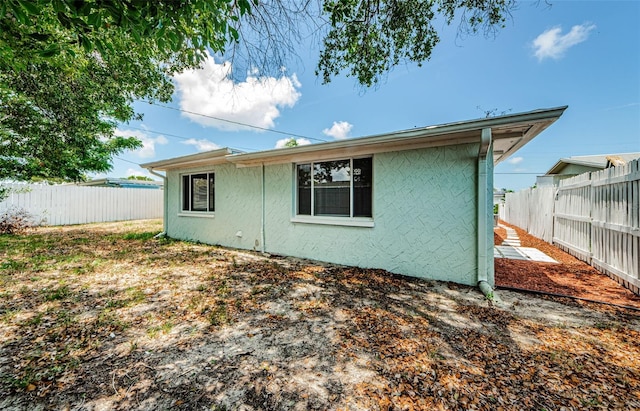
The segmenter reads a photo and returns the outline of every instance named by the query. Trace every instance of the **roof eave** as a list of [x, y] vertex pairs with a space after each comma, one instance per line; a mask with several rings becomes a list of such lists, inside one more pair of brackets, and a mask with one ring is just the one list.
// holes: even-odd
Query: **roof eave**
[[148, 163], [140, 164], [141, 168], [163, 171], [180, 168], [191, 167], [197, 167], [201, 165], [209, 165], [218, 164], [226, 162], [226, 156], [237, 153], [238, 151], [225, 147], [225, 148], [199, 153], [152, 162]]
[[[285, 162], [295, 159], [302, 159], [307, 158], [309, 154], [324, 151], [347, 151], [358, 152], [357, 148], [368, 148], [371, 153], [379, 152], [383, 146], [385, 151], [392, 149], [402, 149], [449, 145], [476, 142], [482, 129], [509, 126], [515, 127], [533, 123], [519, 139], [517, 143], [494, 160], [495, 165], [507, 158], [513, 153], [558, 119], [566, 109], [567, 105], [555, 108], [538, 110], [496, 117], [452, 123], [377, 135], [346, 140], [251, 153], [236, 154], [227, 156], [227, 160], [239, 166]], [[477, 132], [477, 136], [469, 137]], [[513, 134], [507, 136], [513, 139]]]

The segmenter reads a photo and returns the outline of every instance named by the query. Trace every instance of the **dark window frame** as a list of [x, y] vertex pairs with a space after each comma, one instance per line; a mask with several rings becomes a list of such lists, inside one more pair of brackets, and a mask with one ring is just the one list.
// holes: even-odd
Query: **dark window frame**
[[[296, 217], [322, 218], [353, 219], [363, 218], [369, 220], [373, 219], [373, 155], [365, 156], [296, 163], [294, 167], [295, 191], [294, 213]], [[317, 165], [324, 163], [339, 163], [348, 161], [349, 184], [348, 191], [349, 213], [318, 213], [316, 195], [318, 189], [316, 175]], [[363, 176], [362, 172], [363, 166], [368, 166], [369, 170], [365, 175], [369, 180], [359, 185]], [[356, 174], [354, 164], [354, 163], [361, 162], [360, 172]], [[335, 206], [344, 208], [344, 204]], [[357, 198], [359, 203], [355, 204]], [[359, 189], [363, 191], [356, 192]]]
[[[215, 172], [206, 171], [200, 172], [181, 174], [180, 179], [181, 204], [180, 211], [184, 213], [195, 213], [202, 214], [215, 212]], [[195, 192], [198, 185], [202, 186], [201, 180], [204, 180], [204, 186], [207, 192], [199, 193], [199, 198], [194, 197]], [[198, 206], [197, 203], [207, 203], [203, 206]]]

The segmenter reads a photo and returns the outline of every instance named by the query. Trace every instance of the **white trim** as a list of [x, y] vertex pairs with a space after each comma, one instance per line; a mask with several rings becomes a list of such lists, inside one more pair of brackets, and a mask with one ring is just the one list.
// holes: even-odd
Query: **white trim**
[[188, 217], [207, 218], [214, 218], [215, 216], [215, 212], [186, 212], [182, 211], [184, 212], [179, 212], [177, 215], [180, 217]]
[[371, 155], [376, 153], [471, 143], [477, 143], [482, 129], [491, 128], [495, 154], [502, 153], [492, 159], [495, 165], [509, 157], [514, 151], [521, 147], [554, 122], [563, 114], [567, 106], [538, 110], [527, 112], [412, 129], [384, 134], [323, 143], [240, 154], [236, 151], [229, 148], [142, 164], [142, 168], [154, 168], [159, 170], [182, 169], [189, 167], [220, 164], [228, 162], [233, 163], [238, 167], [248, 167], [274, 164], [293, 163], [302, 163], [325, 160], [331, 157], [350, 158], [363, 154]]
[[292, 217], [290, 221], [293, 223], [313, 224], [328, 225], [349, 226], [358, 227], [374, 227], [374, 222], [373, 218], [357, 217], [334, 217], [312, 216], [305, 216], [297, 215], [299, 216]]

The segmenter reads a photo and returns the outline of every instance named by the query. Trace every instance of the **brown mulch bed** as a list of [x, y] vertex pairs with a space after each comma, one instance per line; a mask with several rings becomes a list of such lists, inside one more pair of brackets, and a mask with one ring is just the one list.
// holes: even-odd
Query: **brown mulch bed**
[[[564, 295], [630, 307], [640, 308], [640, 297], [589, 265], [558, 248], [529, 234], [520, 228], [502, 221], [501, 223], [516, 230], [522, 246], [536, 248], [559, 262], [558, 264], [505, 259], [501, 258], [495, 260], [495, 277], [497, 286], [510, 287]], [[506, 236], [506, 230], [504, 238], [495, 230], [494, 237], [498, 246]]]

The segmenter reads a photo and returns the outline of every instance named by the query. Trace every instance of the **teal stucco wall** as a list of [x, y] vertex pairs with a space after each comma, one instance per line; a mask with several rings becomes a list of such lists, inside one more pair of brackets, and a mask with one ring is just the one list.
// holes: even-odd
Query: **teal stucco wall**
[[[280, 254], [369, 268], [381, 268], [395, 273], [472, 285], [476, 285], [477, 255], [477, 162], [478, 144], [464, 145], [382, 153], [373, 155], [373, 215], [374, 227], [359, 227], [293, 222], [295, 185], [293, 164], [268, 165], [264, 167], [265, 194], [264, 225], [265, 251]], [[216, 210], [214, 218], [179, 216], [180, 193], [178, 172], [168, 172], [168, 235], [174, 238], [196, 240], [208, 243], [248, 249], [261, 249], [262, 201], [262, 167], [236, 168], [232, 163], [198, 170], [216, 171]], [[237, 231], [242, 231], [242, 239], [236, 236]]]
[[[168, 216], [167, 235], [173, 238], [198, 241], [206, 243], [246, 249], [260, 249], [262, 197], [261, 193], [262, 185], [261, 171], [260, 167], [246, 168], [237, 168], [233, 163], [213, 166], [168, 172]], [[216, 175], [215, 189], [216, 193], [215, 207], [216, 211], [213, 217], [207, 213], [189, 215], [180, 211], [181, 204], [180, 177], [181, 173], [192, 173], [212, 170]]]

